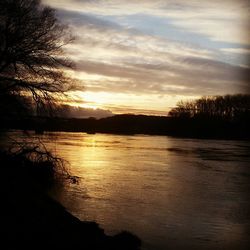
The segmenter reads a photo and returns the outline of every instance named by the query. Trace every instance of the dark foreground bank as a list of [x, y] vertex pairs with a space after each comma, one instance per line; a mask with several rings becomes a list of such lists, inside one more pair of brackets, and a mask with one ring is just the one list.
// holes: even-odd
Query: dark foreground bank
[[95, 222], [85, 222], [81, 221], [66, 211], [64, 207], [54, 200], [50, 198], [46, 191], [46, 187], [49, 183], [48, 178], [51, 173], [47, 165], [41, 162], [34, 166], [34, 162], [28, 160], [21, 155], [15, 156], [0, 152], [1, 179], [0, 186], [1, 203], [0, 214], [0, 249], [60, 249], [113, 250], [136, 250], [140, 249], [140, 240], [135, 236], [127, 232], [123, 232], [114, 236], [107, 236], [104, 232]]

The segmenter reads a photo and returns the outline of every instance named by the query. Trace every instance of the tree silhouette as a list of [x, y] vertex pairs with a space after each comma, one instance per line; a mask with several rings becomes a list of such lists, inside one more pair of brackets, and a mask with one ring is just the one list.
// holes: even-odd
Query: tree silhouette
[[39, 0], [0, 0], [0, 94], [1, 100], [8, 100], [13, 104], [20, 103], [20, 97], [32, 96], [38, 110], [55, 100], [56, 96], [60, 95], [73, 88], [72, 79], [66, 76], [63, 69], [72, 67], [72, 63], [65, 57], [62, 47], [73, 40], [67, 27], [59, 22], [55, 14], [55, 11], [49, 7], [43, 6]]
[[173, 117], [186, 118], [207, 118], [205, 119], [216, 118], [223, 119], [231, 121], [235, 120], [244, 119], [250, 116], [250, 95], [237, 94], [235, 95], [216, 96], [208, 97], [203, 97], [199, 99], [191, 101], [183, 102], [182, 101], [178, 103], [176, 108], [172, 109], [168, 114]]

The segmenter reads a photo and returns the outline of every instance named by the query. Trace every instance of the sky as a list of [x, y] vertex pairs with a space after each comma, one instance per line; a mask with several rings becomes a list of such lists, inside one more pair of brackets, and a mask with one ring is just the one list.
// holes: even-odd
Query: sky
[[208, 1], [198, 0], [88, 0], [43, 0], [43, 3], [57, 9], [58, 18], [67, 24], [75, 38], [74, 42], [65, 46], [65, 52], [76, 65], [76, 70], [66, 73], [79, 80], [84, 87], [84, 91], [77, 91], [72, 94], [74, 101], [70, 104], [89, 109], [109, 111], [113, 113], [135, 113], [159, 115], [164, 115], [181, 100], [189, 100], [203, 96], [233, 94], [250, 92], [249, 80], [250, 66], [249, 58], [250, 54], [249, 14], [250, 4], [248, 0], [212, 0]]

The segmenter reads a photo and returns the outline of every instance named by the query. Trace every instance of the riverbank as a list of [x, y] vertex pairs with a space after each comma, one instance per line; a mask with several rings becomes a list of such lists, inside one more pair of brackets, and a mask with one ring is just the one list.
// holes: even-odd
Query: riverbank
[[[72, 215], [60, 204], [48, 195], [46, 189], [44, 176], [48, 177], [49, 170], [43, 166], [46, 173], [43, 176], [40, 163], [36, 166], [31, 162], [20, 156], [14, 156], [1, 152], [0, 157], [1, 175], [0, 190], [1, 200], [0, 217], [1, 223], [0, 228], [1, 248], [8, 249], [71, 249], [104, 250], [127, 249], [136, 250], [140, 249], [140, 240], [135, 236], [127, 232], [123, 232], [114, 236], [107, 236], [104, 232], [95, 222], [87, 222], [81, 221]], [[37, 170], [33, 169], [37, 166]]]
[[138, 134], [153, 135], [162, 135], [186, 138], [213, 139], [248, 140], [250, 139], [250, 135], [249, 131], [250, 121], [249, 117], [233, 121], [217, 118], [205, 118], [201, 117], [187, 118], [179, 118], [163, 116], [130, 115], [129, 115], [117, 115], [110, 117], [99, 119], [92, 118], [84, 119], [69, 118], [49, 117], [3, 117], [0, 127], [3, 129], [12, 129], [33, 130], [40, 134], [46, 131], [75, 132], [85, 132], [90, 134], [99, 133], [119, 134], [130, 135]]

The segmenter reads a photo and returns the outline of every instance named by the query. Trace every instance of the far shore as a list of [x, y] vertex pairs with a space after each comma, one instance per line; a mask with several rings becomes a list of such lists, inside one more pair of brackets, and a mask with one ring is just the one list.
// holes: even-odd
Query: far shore
[[250, 140], [250, 132], [248, 128], [250, 127], [250, 119], [238, 122], [221, 119], [214, 119], [204, 118], [200, 119], [184, 118], [176, 118], [164, 116], [155, 116], [124, 114], [126, 115], [117, 115], [101, 119], [89, 118], [72, 118], [50, 117], [36, 117], [32, 116], [20, 117], [3, 117], [0, 127], [2, 129], [19, 129], [24, 131], [33, 130], [38, 134], [42, 134], [47, 131], [70, 132], [84, 132], [89, 134], [102, 133], [129, 135], [141, 134], [150, 135], [161, 135], [185, 138], [210, 139], [237, 140]]

